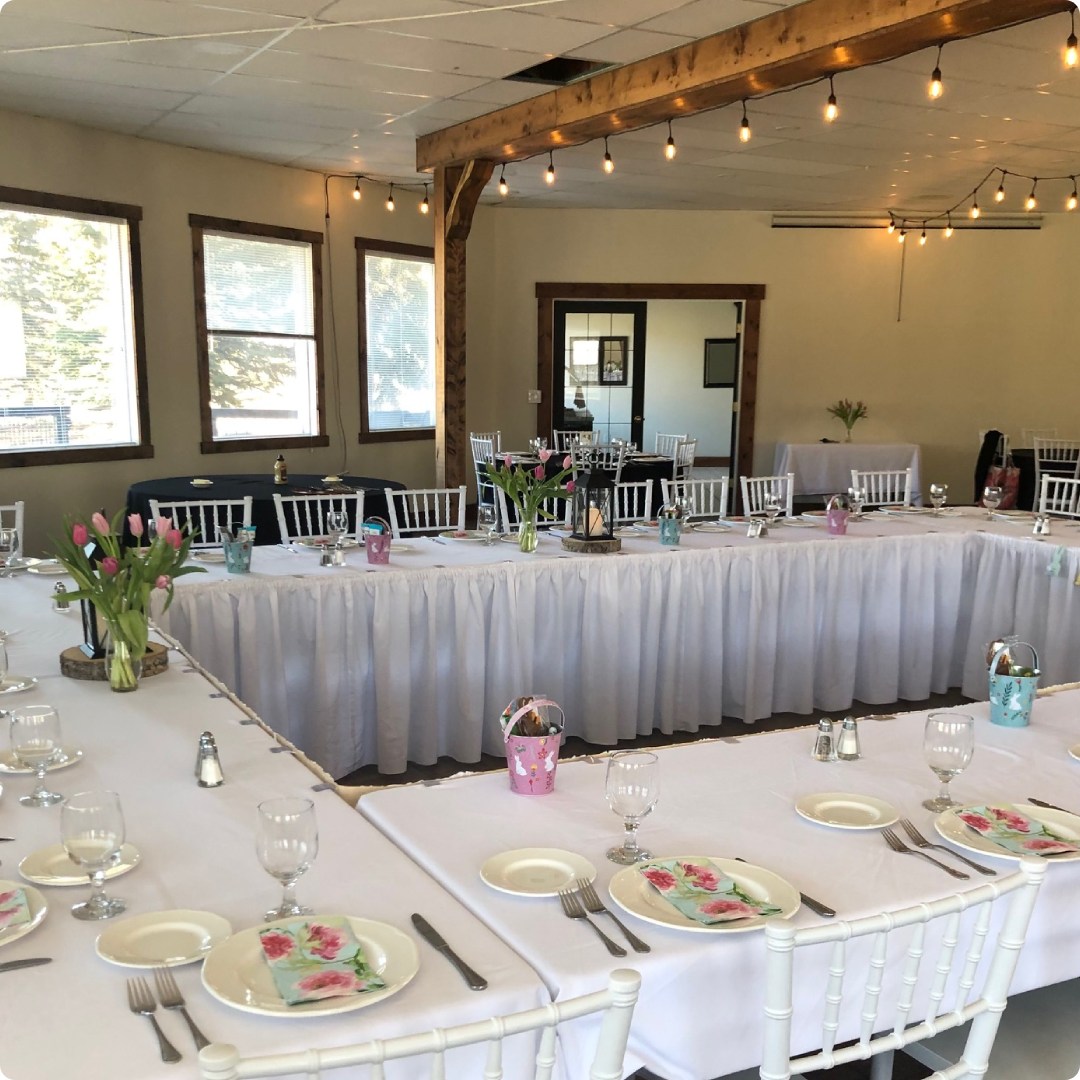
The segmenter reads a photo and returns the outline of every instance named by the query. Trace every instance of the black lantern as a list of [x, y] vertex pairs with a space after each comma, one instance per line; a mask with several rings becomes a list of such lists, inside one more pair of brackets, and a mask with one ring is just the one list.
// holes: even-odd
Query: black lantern
[[90, 659], [101, 659], [105, 656], [106, 650], [105, 644], [107, 635], [107, 630], [95, 606], [91, 601], [84, 599], [80, 601], [84, 641], [80, 648], [83, 653]]
[[598, 455], [590, 455], [588, 473], [578, 477], [572, 499], [572, 539], [581, 542], [610, 542], [614, 540], [615, 512], [615, 484], [600, 465]]

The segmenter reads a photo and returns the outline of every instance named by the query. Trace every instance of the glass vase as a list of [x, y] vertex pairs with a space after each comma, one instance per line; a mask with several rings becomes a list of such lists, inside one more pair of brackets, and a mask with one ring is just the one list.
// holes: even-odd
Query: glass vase
[[535, 516], [521, 523], [518, 536], [520, 551], [527, 553], [532, 553], [536, 551], [538, 542], [538, 534]]
[[845, 442], [850, 444], [853, 440], [852, 435], [852, 428], [848, 427], [846, 431], [846, 435]]
[[143, 657], [137, 654], [137, 649], [128, 641], [110, 630], [105, 659], [105, 668], [110, 687], [114, 692], [130, 692], [137, 689], [142, 672]]

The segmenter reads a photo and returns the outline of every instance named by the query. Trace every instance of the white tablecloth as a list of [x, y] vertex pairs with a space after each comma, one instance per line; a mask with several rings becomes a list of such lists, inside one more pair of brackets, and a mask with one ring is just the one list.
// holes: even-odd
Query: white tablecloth
[[[404, 990], [383, 1003], [334, 1019], [272, 1019], [243, 1013], [217, 1002], [201, 986], [198, 965], [175, 970], [195, 1021], [211, 1039], [235, 1043], [244, 1054], [296, 1051], [422, 1031], [530, 1008], [549, 999], [535, 972], [330, 790], [311, 794], [314, 776], [288, 754], [270, 752], [275, 744], [174, 653], [168, 673], [145, 680], [135, 694], [113, 694], [104, 683], [75, 682], [57, 675], [59, 650], [80, 640], [78, 614], [60, 617], [48, 611], [52, 580], [26, 576], [0, 581], [0, 626], [14, 632], [7, 643], [12, 671], [40, 677], [36, 690], [0, 698], [0, 708], [49, 703], [58, 706], [66, 738], [87, 754], [77, 766], [50, 774], [50, 784], [63, 794], [105, 787], [121, 794], [130, 842], [138, 846], [143, 860], [135, 870], [109, 884], [108, 892], [128, 900], [128, 916], [176, 908], [210, 909], [228, 918], [236, 930], [254, 925], [280, 895], [280, 887], [259, 865], [254, 848], [255, 806], [269, 796], [304, 795], [315, 799], [321, 848], [313, 869], [300, 880], [299, 897], [324, 914], [350, 914], [386, 921], [418, 940], [420, 972]], [[50, 955], [52, 965], [0, 976], [0, 1074], [19, 1080], [148, 1080], [198, 1076], [196, 1053], [186, 1029], [175, 1014], [159, 1015], [163, 1028], [185, 1057], [182, 1065], [162, 1065], [149, 1023], [127, 1011], [124, 977], [133, 973], [106, 963], [94, 953], [95, 938], [109, 923], [79, 923], [68, 911], [89, 889], [43, 888], [51, 910], [41, 927], [0, 949], [0, 961]], [[17, 803], [33, 781], [4, 777], [0, 809], [0, 834], [18, 838], [1, 846], [0, 878], [18, 881], [18, 862], [36, 849], [59, 842], [59, 808], [30, 810]], [[446, 961], [416, 937], [408, 915], [422, 912], [491, 984], [485, 993], [472, 993]], [[192, 775], [198, 735], [208, 728], [217, 738], [227, 783], [214, 790], [199, 789]], [[430, 1061], [387, 1066], [388, 1080], [427, 1080]], [[531, 1038], [506, 1043], [518, 1076], [526, 1075]], [[458, 1075], [480, 1075], [484, 1050], [461, 1054]], [[336, 1072], [340, 1080], [367, 1080], [366, 1068]]]
[[851, 485], [851, 470], [893, 470], [912, 469], [912, 495], [915, 505], [921, 505], [920, 450], [918, 444], [820, 443], [805, 444], [778, 443], [776, 447], [774, 473], [778, 475], [794, 474], [794, 495], [832, 494], [846, 492]]
[[[536, 690], [554, 697], [566, 710], [569, 733], [603, 744], [653, 731], [694, 731], [727, 715], [752, 721], [780, 711], [844, 710], [855, 699], [872, 704], [921, 699], [961, 684], [970, 696], [985, 696], [985, 678], [974, 663], [982, 644], [1016, 628], [1040, 649], [1048, 682], [1080, 678], [1080, 595], [1067, 579], [1046, 579], [1049, 550], [1012, 524], [991, 523], [972, 509], [955, 517], [903, 519], [873, 516], [851, 526], [847, 537], [828, 537], [822, 529], [776, 528], [766, 541], [738, 533], [687, 535], [680, 549], [662, 549], [653, 535], [627, 539], [621, 557], [565, 556], [555, 538], [543, 537], [538, 555], [526, 556], [507, 543], [486, 547], [418, 540], [389, 566], [369, 569], [360, 552], [343, 571], [318, 568], [316, 555], [258, 547], [250, 577], [227, 576], [223, 570], [182, 579], [164, 626], [267, 721], [336, 776], [373, 761], [386, 773], [448, 755], [465, 762], [502, 750], [494, 720], [513, 697]], [[1059, 527], [1054, 543], [1067, 543], [1074, 577], [1080, 532]]]
[[[849, 919], [934, 899], [987, 881], [973, 872], [971, 882], [957, 882], [929, 863], [892, 853], [877, 832], [855, 833], [818, 826], [795, 815], [794, 800], [806, 794], [835, 791], [866, 793], [888, 800], [930, 836], [933, 818], [920, 801], [936, 791], [936, 779], [922, 761], [923, 713], [859, 724], [864, 758], [857, 762], [818, 763], [810, 758], [813, 731], [796, 730], [661, 750], [661, 800], [640, 828], [640, 841], [658, 857], [739, 856], [773, 870]], [[539, 799], [512, 795], [503, 773], [463, 778], [424, 788], [402, 788], [363, 796], [359, 809], [538, 970], [553, 995], [570, 996], [595, 983], [615, 963], [591, 932], [564, 919], [557, 900], [508, 896], [486, 887], [477, 872], [485, 860], [502, 851], [531, 846], [566, 847], [592, 860], [602, 897], [616, 868], [603, 853], [621, 838], [621, 821], [605, 806], [603, 759], [558, 766], [555, 793]], [[629, 1066], [644, 1065], [668, 1080], [699, 1080], [754, 1066], [761, 1060], [765, 944], [761, 933], [704, 936], [660, 927], [626, 914], [627, 924], [653, 947], [647, 956], [630, 952], [626, 962], [643, 973], [642, 993], [631, 1034]], [[1040, 698], [1030, 729], [995, 728], [983, 703], [965, 709], [977, 717], [977, 746], [971, 766], [952, 784], [959, 801], [1023, 801], [1029, 794], [1075, 809], [1080, 803], [1080, 766], [1065, 750], [1080, 739], [1080, 691]], [[1013, 988], [1017, 992], [1080, 976], [1080, 937], [1076, 901], [1080, 863], [1050, 865]], [[820, 1047], [823, 1003], [831, 946], [803, 950], [796, 964], [794, 1052]], [[871, 938], [849, 948], [839, 1042], [857, 1035]], [[908, 932], [892, 934], [878, 1029], [891, 1028]], [[567, 1032], [562, 1044], [573, 1076], [584, 1076], [589, 1044], [580, 1032]], [[936, 936], [928, 935], [914, 1013], [926, 997], [938, 953]], [[979, 858], [1005, 875], [1017, 865], [998, 857]], [[799, 926], [817, 925], [819, 918], [805, 908], [794, 917]], [[601, 926], [621, 941], [616, 928], [603, 918]]]

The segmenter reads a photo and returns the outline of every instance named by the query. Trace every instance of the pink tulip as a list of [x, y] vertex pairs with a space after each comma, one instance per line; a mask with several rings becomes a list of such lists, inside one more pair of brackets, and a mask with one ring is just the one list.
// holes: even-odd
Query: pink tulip
[[534, 475], [537, 480], [543, 480], [545, 476], [545, 471], [543, 465], [537, 465], [534, 471]]
[[571, 480], [566, 483], [565, 487], [568, 493], [573, 493], [576, 487], [575, 481]]
[[542, 463], [546, 463], [550, 459], [553, 454], [553, 451], [549, 449], [541, 449], [539, 452], [539, 458]]
[[513, 465], [512, 458], [510, 454], [506, 454], [503, 458], [503, 463], [507, 469], [511, 469]]
[[563, 461], [562, 465], [563, 469], [568, 469], [572, 467], [572, 458], [570, 455], [566, 455]]
[[73, 526], [72, 531], [72, 539], [75, 545], [82, 547], [88, 543], [88, 530], [84, 524], [79, 523]]
[[95, 512], [91, 519], [93, 527], [101, 533], [106, 534], [110, 531], [109, 523], [100, 512]]
[[159, 575], [156, 580], [155, 584], [158, 589], [167, 589], [171, 580], [168, 575]]
[[172, 518], [161, 516], [156, 519], [156, 531], [158, 536], [162, 537], [166, 536], [169, 531], [172, 527]]
[[107, 575], [113, 576], [118, 572], [119, 566], [118, 561], [115, 557], [107, 556], [101, 562], [101, 571]]
[[141, 538], [144, 533], [144, 524], [140, 515], [134, 513], [129, 515], [128, 520], [129, 529], [132, 535], [137, 538]]
[[171, 528], [165, 533], [167, 542], [176, 549], [179, 549], [182, 543], [182, 533], [177, 529]]

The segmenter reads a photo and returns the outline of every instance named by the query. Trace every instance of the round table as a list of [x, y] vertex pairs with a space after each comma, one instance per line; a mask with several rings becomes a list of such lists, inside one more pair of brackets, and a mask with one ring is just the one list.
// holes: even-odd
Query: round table
[[[320, 476], [312, 474], [290, 474], [290, 483], [275, 486], [272, 474], [226, 474], [205, 476], [213, 481], [213, 487], [197, 487], [192, 485], [193, 476], [172, 477], [143, 481], [131, 486], [127, 494], [127, 514], [135, 513], [146, 519], [151, 514], [150, 499], [162, 502], [205, 500], [236, 500], [252, 495], [252, 523], [256, 528], [256, 545], [279, 544], [281, 540], [273, 495], [299, 495], [325, 491], [327, 487]], [[348, 475], [341, 478], [343, 485], [365, 491], [364, 516], [388, 517], [384, 488], [404, 489], [405, 485], [398, 481]], [[131, 540], [125, 521], [125, 540]]]

